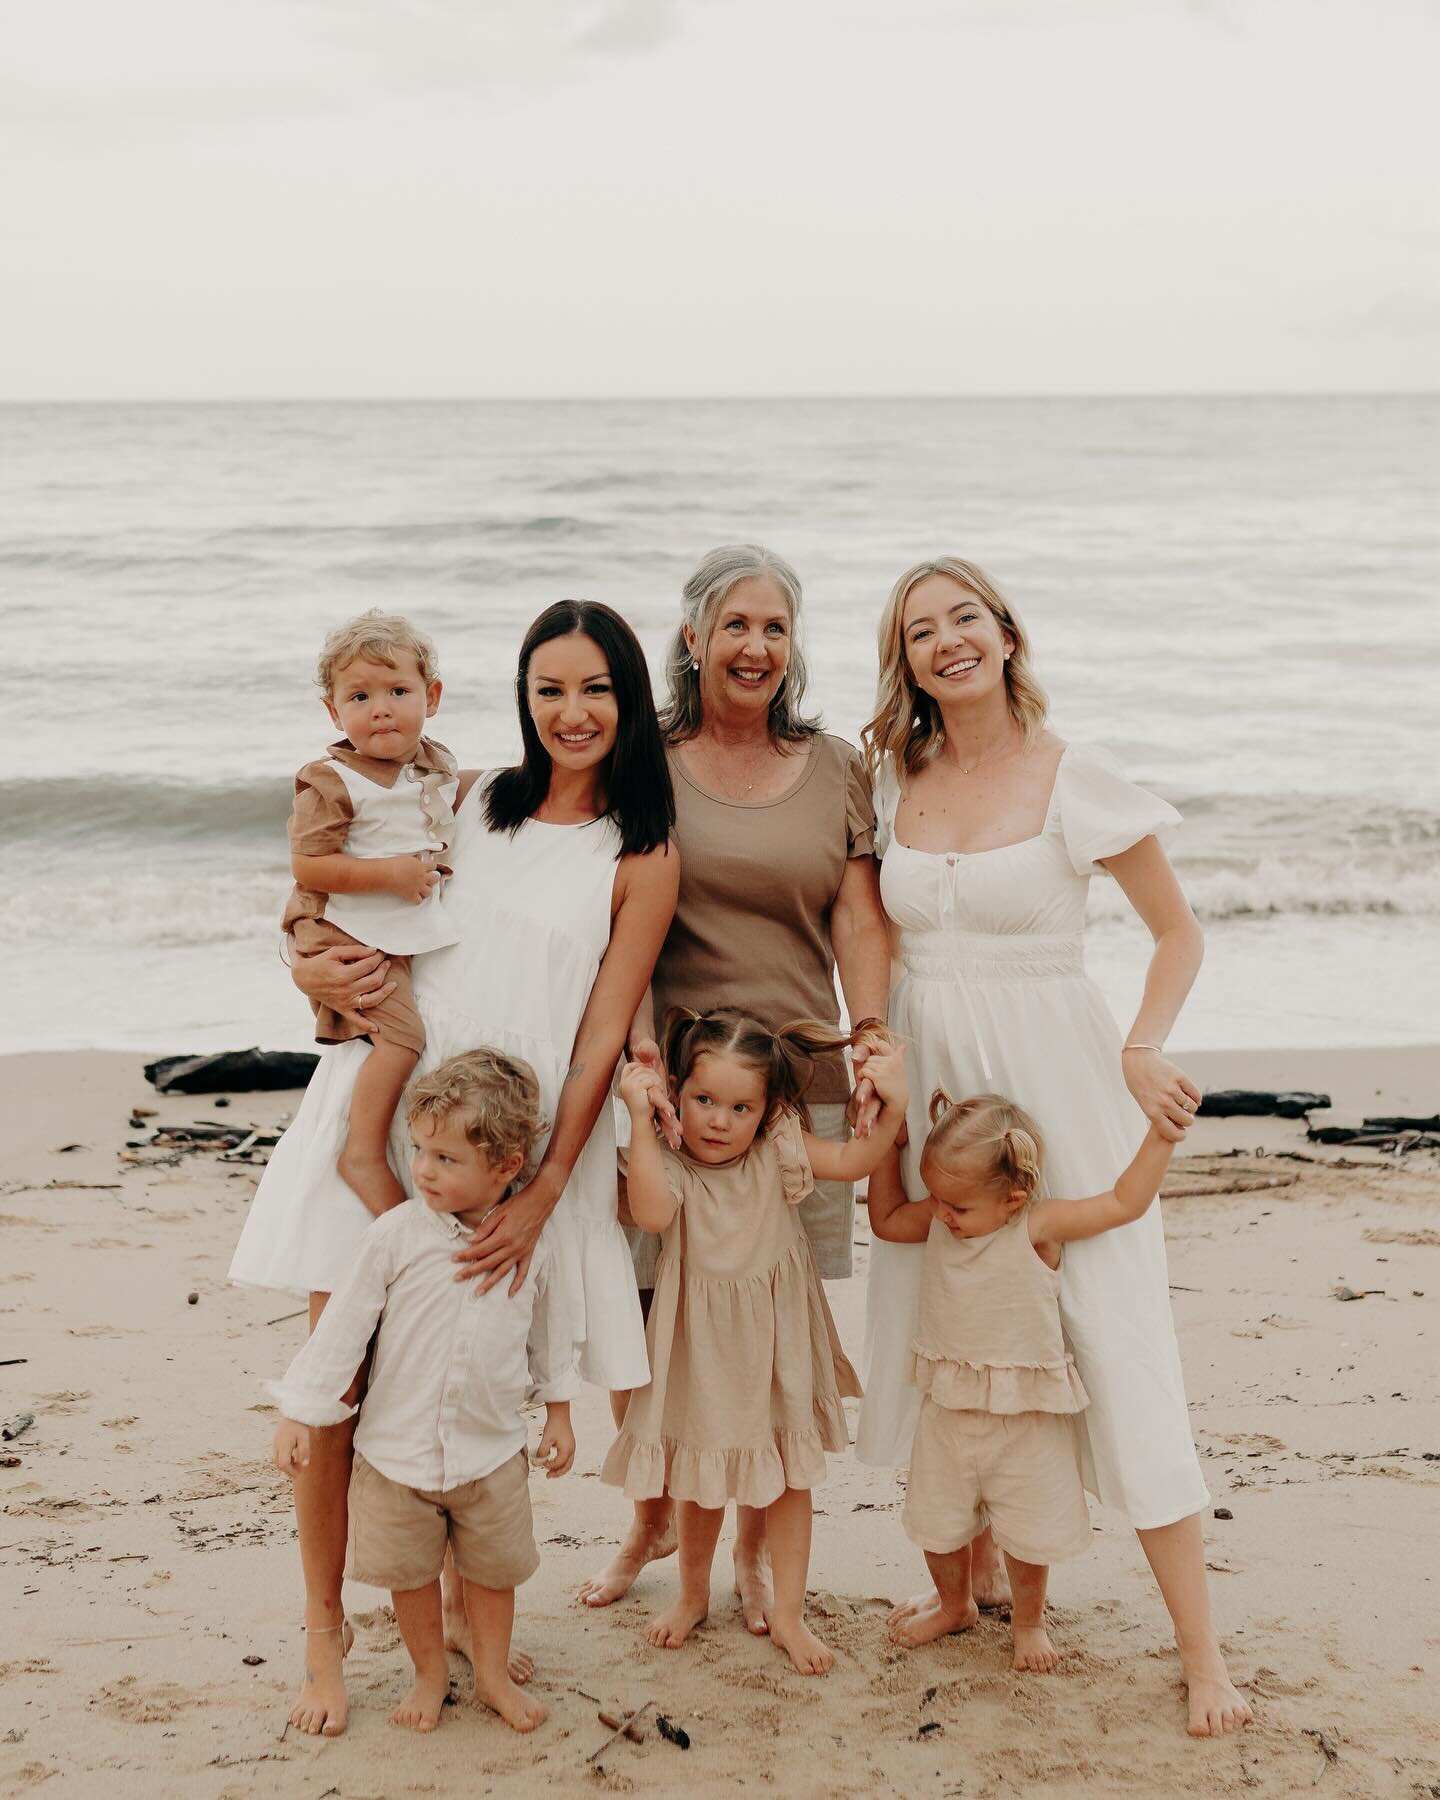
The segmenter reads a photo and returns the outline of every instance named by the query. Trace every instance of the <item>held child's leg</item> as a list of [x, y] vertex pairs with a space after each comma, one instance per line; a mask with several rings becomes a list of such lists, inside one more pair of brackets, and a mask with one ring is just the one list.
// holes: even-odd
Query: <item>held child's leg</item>
[[393, 1115], [418, 1059], [416, 1051], [375, 1037], [354, 1084], [346, 1141], [336, 1161], [339, 1173], [375, 1216], [403, 1202], [406, 1193], [387, 1160], [387, 1146]]
[[812, 1505], [810, 1489], [788, 1488], [766, 1511], [767, 1532], [773, 1568], [774, 1598], [767, 1620], [771, 1639], [785, 1651], [800, 1674], [823, 1674], [833, 1666], [833, 1652], [810, 1631], [802, 1618], [811, 1545]]
[[[348, 1708], [342, 1665], [352, 1637], [343, 1613], [343, 1584], [348, 1528], [347, 1498], [351, 1472], [354, 1419], [340, 1425], [312, 1429], [310, 1465], [294, 1474], [293, 1490], [305, 1593], [305, 1660], [303, 1685], [289, 1716], [291, 1725], [310, 1734], [337, 1736], [347, 1728]], [[310, 1327], [312, 1332], [329, 1297], [325, 1292], [310, 1295]], [[353, 1405], [364, 1385], [359, 1374], [345, 1400]]]
[[391, 1592], [396, 1621], [416, 1674], [411, 1689], [390, 1716], [393, 1724], [428, 1733], [437, 1727], [449, 1688], [449, 1672], [443, 1636], [440, 1585], [436, 1580], [419, 1589]]
[[767, 1532], [767, 1510], [737, 1505], [737, 1531], [733, 1549], [735, 1581], [734, 1592], [739, 1600], [747, 1629], [754, 1635], [765, 1635], [768, 1630], [767, 1617], [774, 1604], [773, 1582]]
[[647, 1641], [656, 1647], [679, 1648], [691, 1631], [708, 1616], [711, 1575], [715, 1550], [724, 1517], [724, 1508], [704, 1508], [689, 1500], [675, 1503], [680, 1590], [675, 1604], [653, 1621], [647, 1631]]
[[1007, 1552], [1005, 1556], [1013, 1598], [1011, 1618], [1014, 1653], [1013, 1666], [1017, 1671], [1043, 1673], [1054, 1671], [1059, 1659], [1044, 1627], [1044, 1613], [1049, 1567], [1022, 1562]]
[[546, 1718], [546, 1709], [538, 1699], [523, 1692], [510, 1674], [511, 1644], [515, 1606], [515, 1589], [489, 1589], [467, 1580], [463, 1582], [464, 1603], [469, 1618], [474, 1649], [472, 1658], [477, 1698], [499, 1714], [506, 1723], [519, 1732], [531, 1732]]
[[914, 1597], [893, 1609], [886, 1622], [893, 1642], [914, 1649], [948, 1634], [973, 1628], [979, 1621], [979, 1611], [972, 1587], [972, 1543], [950, 1553], [924, 1551], [926, 1563], [934, 1584], [934, 1591]]
[[1136, 1531], [1174, 1624], [1183, 1677], [1188, 1693], [1188, 1731], [1195, 1736], [1220, 1736], [1251, 1723], [1251, 1711], [1230, 1680], [1211, 1618], [1200, 1514], [1195, 1514], [1167, 1526]]

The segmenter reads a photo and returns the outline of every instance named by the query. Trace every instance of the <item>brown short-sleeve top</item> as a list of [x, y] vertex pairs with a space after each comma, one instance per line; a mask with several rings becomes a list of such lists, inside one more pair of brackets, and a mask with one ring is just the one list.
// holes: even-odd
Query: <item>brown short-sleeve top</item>
[[[681, 879], [676, 912], [653, 975], [657, 1028], [673, 1005], [701, 1010], [722, 1005], [739, 1007], [772, 1029], [802, 1016], [835, 1023], [839, 1016], [829, 918], [848, 859], [872, 853], [875, 824], [871, 790], [859, 752], [841, 738], [822, 733], [809, 740], [806, 766], [793, 786], [776, 800], [756, 804], [722, 799], [699, 786], [670, 749]], [[820, 1104], [846, 1100], [849, 1091], [843, 1056], [822, 1059], [807, 1098]]]

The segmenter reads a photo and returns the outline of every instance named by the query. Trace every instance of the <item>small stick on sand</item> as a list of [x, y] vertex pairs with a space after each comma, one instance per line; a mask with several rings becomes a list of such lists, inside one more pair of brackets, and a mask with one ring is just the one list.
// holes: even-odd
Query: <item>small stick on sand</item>
[[647, 1699], [641, 1706], [624, 1719], [619, 1727], [592, 1753], [586, 1759], [587, 1764], [592, 1764], [636, 1722], [642, 1714], [655, 1704], [654, 1699]]
[[309, 1308], [303, 1308], [275, 1317], [264, 1322], [267, 1326], [289, 1321], [306, 1315]]

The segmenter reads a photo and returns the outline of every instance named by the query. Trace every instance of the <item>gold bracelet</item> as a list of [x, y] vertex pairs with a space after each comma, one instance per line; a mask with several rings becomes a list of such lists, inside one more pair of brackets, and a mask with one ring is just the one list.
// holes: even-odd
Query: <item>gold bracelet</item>
[[1163, 1055], [1163, 1047], [1156, 1044], [1140, 1043], [1127, 1043], [1122, 1046], [1122, 1055], [1132, 1050], [1148, 1050]]

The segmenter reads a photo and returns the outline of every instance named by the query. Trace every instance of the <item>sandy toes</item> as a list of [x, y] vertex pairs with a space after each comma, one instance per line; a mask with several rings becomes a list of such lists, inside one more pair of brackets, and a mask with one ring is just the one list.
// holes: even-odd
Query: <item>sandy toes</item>
[[915, 1596], [895, 1607], [887, 1617], [887, 1627], [892, 1641], [905, 1647], [915, 1648], [934, 1641], [947, 1634], [972, 1629], [979, 1621], [979, 1608], [973, 1600], [964, 1608], [949, 1608], [942, 1601], [936, 1590]]
[[692, 1631], [708, 1617], [708, 1607], [702, 1604], [687, 1602], [682, 1598], [666, 1612], [656, 1617], [646, 1631], [646, 1641], [655, 1647], [674, 1649], [681, 1647]]
[[449, 1690], [448, 1669], [443, 1675], [438, 1672], [423, 1676], [417, 1671], [411, 1690], [389, 1716], [392, 1724], [422, 1732], [436, 1730]]
[[518, 1732], [525, 1733], [532, 1731], [544, 1721], [547, 1715], [545, 1706], [538, 1699], [524, 1693], [508, 1675], [495, 1678], [477, 1668], [475, 1672], [476, 1699], [497, 1713], [507, 1725]]
[[834, 1654], [802, 1621], [782, 1625], [772, 1614], [769, 1620], [769, 1634], [773, 1642], [788, 1655], [793, 1666], [801, 1675], [819, 1675], [827, 1673], [834, 1664]]
[[1187, 1728], [1190, 1735], [1197, 1737], [1211, 1737], [1225, 1735], [1243, 1728], [1253, 1721], [1252, 1711], [1222, 1669], [1218, 1676], [1208, 1674], [1186, 1677], [1188, 1715]]
[[739, 1602], [746, 1627], [754, 1636], [766, 1635], [769, 1630], [768, 1619], [774, 1603], [772, 1579], [767, 1555], [756, 1557], [736, 1556], [734, 1562], [734, 1591]]
[[677, 1547], [673, 1522], [659, 1533], [635, 1522], [613, 1559], [599, 1573], [582, 1583], [575, 1596], [585, 1605], [598, 1608], [608, 1605], [628, 1593], [642, 1569], [649, 1563], [672, 1555]]
[[348, 1698], [345, 1687], [342, 1664], [354, 1641], [354, 1632], [347, 1620], [340, 1628], [306, 1630], [304, 1675], [300, 1692], [289, 1716], [289, 1724], [311, 1735], [339, 1736], [345, 1731], [348, 1721]]
[[1044, 1627], [1012, 1627], [1014, 1651], [1012, 1665], [1015, 1670], [1024, 1672], [1051, 1673], [1057, 1665], [1059, 1658]]

